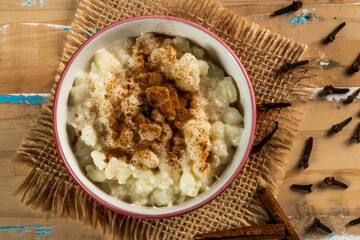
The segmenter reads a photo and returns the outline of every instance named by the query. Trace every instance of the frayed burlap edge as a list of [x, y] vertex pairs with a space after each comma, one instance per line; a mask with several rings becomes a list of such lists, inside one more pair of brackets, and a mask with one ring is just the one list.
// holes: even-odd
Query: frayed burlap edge
[[[122, 216], [105, 208], [93, 200], [76, 185], [64, 168], [42, 159], [48, 159], [54, 162], [60, 161], [53, 138], [52, 125], [52, 102], [57, 83], [66, 63], [79, 45], [87, 39], [89, 33], [84, 31], [80, 36], [78, 31], [87, 27], [85, 22], [92, 18], [91, 12], [103, 12], [111, 3], [113, 8], [118, 7], [114, 1], [97, 2], [89, 0], [81, 2], [72, 25], [58, 71], [54, 86], [47, 102], [41, 107], [39, 119], [19, 149], [16, 160], [27, 164], [33, 168], [29, 175], [19, 187], [16, 194], [22, 196], [22, 201], [29, 207], [89, 224], [111, 234], [113, 238], [136, 239], [160, 239], [187, 238], [200, 231], [208, 231], [246, 225], [262, 223], [267, 219], [266, 213], [257, 199], [254, 195], [254, 186], [259, 185], [267, 187], [276, 195], [278, 186], [283, 178], [286, 164], [285, 160], [297, 133], [299, 121], [303, 116], [302, 108], [291, 108], [273, 111], [270, 115], [259, 115], [256, 142], [271, 130], [275, 121], [279, 121], [279, 129], [267, 146], [257, 156], [251, 156], [239, 176], [229, 188], [240, 187], [242, 176], [248, 174], [254, 164], [262, 164], [258, 170], [250, 173], [254, 175], [251, 190], [245, 190], [245, 200], [240, 207], [242, 216], [237, 216], [224, 222], [214, 223], [210, 226], [202, 224], [202, 220], [196, 212], [206, 211], [207, 214], [214, 203], [221, 200], [221, 196], [206, 206], [183, 217], [161, 220], [144, 220]], [[157, 1], [146, 2], [126, 1], [120, 3], [136, 2], [133, 6], [140, 10], [134, 14], [142, 15], [147, 14], [164, 14], [182, 17], [201, 24], [223, 38], [232, 48], [236, 49], [231, 39], [242, 41], [246, 48], [246, 43], [259, 44], [255, 47], [261, 51], [265, 51], [273, 46], [282, 45], [283, 49], [278, 49], [278, 54], [284, 61], [296, 61], [300, 59], [310, 59], [310, 65], [296, 69], [292, 72], [278, 78], [285, 79], [292, 85], [289, 87], [283, 87], [281, 96], [274, 100], [291, 100], [304, 99], [310, 92], [305, 89], [313, 87], [320, 77], [319, 68], [315, 63], [320, 59], [320, 55], [312, 53], [308, 50], [306, 45], [299, 44], [264, 29], [239, 17], [214, 2], [206, 1], [171, 1], [164, 3]], [[191, 228], [183, 230], [175, 230], [170, 226], [173, 221], [181, 224]], [[251, 65], [247, 68], [248, 63], [240, 53], [235, 51], [243, 62], [250, 75], [252, 70]], [[256, 98], [258, 102], [269, 100], [268, 96], [259, 94]], [[132, 13], [122, 12], [121, 18], [132, 17]], [[98, 22], [92, 28], [105, 27], [99, 25], [100, 19], [93, 19]], [[253, 84], [257, 91], [257, 81], [262, 81], [255, 78]], [[226, 209], [227, 203], [221, 203]], [[44, 171], [44, 164], [49, 168]], [[276, 63], [279, 67], [283, 62]], [[221, 195], [226, 195], [229, 190]], [[114, 16], [113, 21], [118, 20]]]

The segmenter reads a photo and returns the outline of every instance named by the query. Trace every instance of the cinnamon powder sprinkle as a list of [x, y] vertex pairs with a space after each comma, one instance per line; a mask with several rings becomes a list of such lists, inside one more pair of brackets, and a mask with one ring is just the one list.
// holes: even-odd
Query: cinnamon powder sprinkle
[[[113, 107], [112, 111], [116, 113], [121, 113], [120, 107], [123, 103], [123, 99], [132, 95], [138, 95], [141, 102], [138, 106], [139, 110], [136, 115], [122, 115], [116, 119], [112, 118], [116, 114], [109, 112], [105, 113], [109, 116], [109, 128], [104, 127], [98, 128], [105, 140], [114, 143], [118, 146], [116, 149], [108, 149], [105, 151], [107, 162], [112, 157], [130, 160], [140, 148], [149, 148], [155, 152], [163, 153], [165, 151], [169, 166], [180, 167], [176, 162], [184, 153], [186, 148], [183, 131], [184, 123], [195, 117], [189, 111], [191, 100], [193, 102], [195, 94], [177, 88], [173, 80], [168, 78], [161, 70], [164, 63], [160, 61], [156, 64], [149, 62], [149, 54], [153, 50], [149, 48], [149, 44], [140, 43], [134, 46], [134, 62], [132, 62], [132, 68], [124, 69], [126, 73], [120, 74], [114, 74], [114, 78], [110, 79], [106, 87], [106, 93], [105, 98], [108, 99]], [[117, 97], [111, 96], [119, 83], [127, 90]], [[96, 103], [90, 110], [97, 118], [103, 117], [96, 106]], [[149, 167], [155, 169], [158, 167], [151, 164], [133, 164], [142, 169]], [[170, 53], [166, 53], [167, 58], [171, 59], [173, 49], [169, 48], [163, 48]], [[154, 44], [158, 46], [161, 39], [157, 38]]]

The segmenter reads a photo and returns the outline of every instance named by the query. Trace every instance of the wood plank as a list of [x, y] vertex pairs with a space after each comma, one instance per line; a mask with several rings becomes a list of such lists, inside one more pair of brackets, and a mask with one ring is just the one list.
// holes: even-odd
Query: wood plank
[[[68, 11], [60, 10], [55, 10], [33, 11], [20, 11], [8, 10], [6, 11], [1, 11], [0, 25], [12, 23], [17, 22], [40, 22], [49, 23], [49, 22], [57, 24], [66, 24], [70, 23], [76, 11], [72, 10], [66, 10]], [[21, 16], [20, 18], [18, 17]]]
[[[305, 116], [295, 140], [294, 149], [287, 158], [288, 166], [284, 181], [280, 188], [279, 202], [299, 233], [308, 238], [319, 239], [323, 235], [307, 233], [306, 229], [312, 221], [312, 217], [316, 215], [334, 230], [335, 234], [340, 235], [344, 232], [359, 235], [360, 229], [356, 227], [344, 227], [347, 222], [360, 216], [360, 212], [357, 201], [360, 190], [359, 175], [359, 158], [359, 144], [346, 144], [355, 126], [360, 120], [358, 116], [360, 102], [358, 101], [348, 106], [316, 100], [305, 104], [296, 103], [304, 107]], [[70, 25], [78, 0], [31, 0], [36, 4], [22, 5], [23, 0], [3, 0], [0, 5], [0, 94], [11, 93], [37, 93], [46, 92], [50, 89], [67, 34], [66, 30], [45, 25], [50, 24]], [[360, 5], [356, 1], [344, 0], [314, 0], [304, 1], [304, 8], [296, 12], [272, 18], [267, 15], [292, 1], [278, 0], [272, 1], [262, 0], [216, 0], [226, 7], [254, 22], [297, 41], [306, 43], [324, 52], [333, 62], [329, 65], [330, 69], [325, 71], [330, 77], [324, 78], [324, 83], [330, 83], [341, 86], [360, 86], [360, 75], [346, 76], [343, 71], [354, 59], [359, 52], [360, 32], [354, 29], [360, 29]], [[52, 235], [37, 236], [34, 229], [20, 237], [16, 237], [7, 231], [0, 230], [0, 239], [65, 239], [104, 239], [100, 233], [75, 222], [32, 212], [11, 195], [15, 186], [28, 174], [23, 168], [15, 168], [11, 161], [23, 137], [38, 114], [38, 105], [0, 103], [0, 161], [4, 164], [0, 171], [0, 227], [20, 224], [23, 226], [48, 224], [55, 229]], [[314, 148], [311, 156], [309, 169], [302, 171], [296, 169], [305, 141], [310, 135], [314, 136]], [[334, 175], [350, 185], [347, 190], [329, 189], [317, 184], [327, 175]], [[333, 124], [346, 118], [353, 115], [354, 119], [342, 132], [330, 138], [323, 135]], [[347, 21], [347, 26], [341, 31], [334, 42], [325, 46], [321, 45], [321, 41], [332, 29], [343, 21]], [[292, 191], [288, 187], [294, 183], [315, 183], [312, 194], [304, 194]], [[36, 26], [20, 23], [42, 23]], [[305, 15], [310, 16], [307, 21]], [[328, 205], [333, 205], [329, 210]]]
[[[102, 234], [82, 224], [76, 222], [72, 220], [61, 219], [52, 217], [50, 218], [45, 215], [36, 215], [33, 213], [34, 216], [30, 218], [18, 217], [8, 217], [4, 219], [0, 217], [0, 225], [3, 229], [0, 230], [0, 238], [9, 240], [14, 239], [20, 240], [31, 239], [45, 240], [50, 239], [82, 239], [97, 240], [106, 239]], [[22, 211], [26, 211], [27, 210], [19, 206]], [[4, 222], [7, 225], [3, 225], [3, 220]], [[21, 225], [18, 223], [21, 222]]]
[[[352, 5], [341, 5], [340, 9], [338, 5], [322, 5], [314, 10], [305, 6], [298, 12], [272, 18], [267, 15], [262, 15], [261, 12], [270, 9], [266, 6], [246, 8], [232, 7], [231, 9], [240, 15], [247, 15], [248, 19], [279, 33], [296, 41], [303, 42], [323, 52], [332, 60], [329, 68], [328, 75], [332, 76], [328, 81], [336, 85], [351, 86], [356, 86], [360, 84], [360, 79], [357, 75], [349, 76], [345, 74], [346, 69], [353, 61], [356, 57], [357, 53], [354, 49], [360, 36], [360, 32], [351, 30], [360, 28], [360, 22], [355, 20], [359, 18], [359, 8]], [[60, 28], [47, 27], [41, 24], [37, 26], [15, 24], [11, 24], [0, 31], [0, 70], [2, 74], [0, 78], [0, 93], [33, 92], [45, 92], [49, 90], [51, 85], [63, 47], [67, 32]], [[339, 34], [336, 40], [332, 43], [325, 46], [320, 43], [335, 26], [344, 21], [348, 23], [346, 27]], [[71, 15], [68, 20], [58, 21], [47, 17], [49, 23], [62, 24], [70, 24]], [[310, 19], [304, 22], [304, 9], [307, 9]], [[37, 87], [32, 84], [35, 81], [39, 82], [39, 79], [43, 79]], [[21, 14], [21, 20], [25, 22], [29, 20]], [[299, 19], [300, 23], [291, 22]], [[25, 67], [17, 69], [20, 65]], [[49, 45], [44, 49], [45, 44]], [[24, 58], [19, 58], [19, 56], [24, 56]], [[314, 32], [318, 34], [311, 34]], [[19, 84], [20, 81], [24, 83]]]
[[[65, 220], [58, 217], [51, 217], [47, 214], [34, 213], [21, 203], [19, 198], [12, 196], [16, 187], [28, 175], [29, 167], [14, 166], [12, 160], [16, 153], [17, 148], [21, 143], [22, 139], [36, 119], [39, 112], [39, 105], [16, 104], [8, 103], [2, 103], [0, 106], [0, 137], [0, 153], [2, 165], [0, 172], [0, 239], [12, 239], [16, 236], [16, 239], [41, 239], [64, 239], [65, 236], [71, 239], [103, 239], [101, 232], [95, 231], [84, 225], [71, 220]], [[50, 225], [50, 227], [43, 229], [53, 229], [53, 233], [42, 235], [35, 235], [35, 233], [41, 234], [45, 232], [38, 231], [34, 228], [28, 227], [32, 225]], [[8, 226], [18, 226], [27, 227], [19, 235], [4, 228]]]
[[0, 70], [2, 73], [0, 76], [0, 93], [27, 93], [46, 92], [50, 91], [56, 73], [66, 36], [68, 32], [61, 27], [57, 28], [39, 24], [38, 26], [16, 23], [10, 25], [0, 32]]
[[[358, 144], [349, 142], [355, 128], [360, 121], [359, 114], [360, 104], [359, 100], [347, 106], [341, 106], [341, 104], [336, 102], [320, 101], [313, 101], [303, 105], [306, 115], [300, 125], [299, 133], [295, 139], [294, 148], [288, 156], [288, 164], [286, 174], [282, 185], [280, 186], [278, 199], [280, 204], [286, 209], [286, 213], [291, 216], [291, 220], [300, 234], [305, 235], [307, 227], [312, 221], [315, 216], [331, 224], [333, 232], [338, 235], [349, 230], [348, 234], [360, 234], [360, 228], [348, 228], [344, 226], [351, 220], [360, 216], [360, 210], [358, 206], [358, 197], [360, 189], [360, 159], [357, 157], [360, 153]], [[309, 168], [305, 170], [298, 169], [299, 160], [302, 154], [306, 140], [309, 136], [313, 136], [314, 140], [313, 152], [310, 157]], [[334, 176], [349, 185], [348, 189], [344, 190], [326, 186], [322, 183], [323, 179], [328, 176]], [[327, 136], [326, 132], [330, 129], [332, 125], [342, 121], [350, 115], [354, 119], [340, 132], [333, 136]], [[291, 190], [289, 186], [293, 184], [313, 184], [312, 193], [308, 194]], [[312, 236], [312, 233], [307, 236]]]
[[[54, 10], [60, 10], [63, 12], [69, 10], [75, 10], [78, 3], [78, 1], [76, 0], [60, 0], [62, 1], [47, 0], [2, 0], [0, 6], [0, 11], [6, 11], [10, 9], [13, 11], [33, 11], [31, 12], [38, 11], [42, 11], [51, 9]], [[21, 18], [21, 15], [17, 16]]]
[[[327, 67], [331, 68], [326, 73], [333, 77], [327, 77], [327, 81], [336, 85], [349, 86], [356, 86], [360, 85], [360, 78], [356, 75], [348, 76], [346, 73], [347, 68], [350, 66], [360, 52], [358, 45], [360, 37], [360, 32], [353, 29], [360, 29], [360, 8], [352, 5], [345, 5], [340, 8], [336, 5], [326, 5], [314, 8], [305, 6], [304, 8], [294, 13], [289, 13], [284, 16], [270, 17], [266, 14], [270, 13], [265, 11], [264, 15], [261, 14], [263, 6], [246, 18], [282, 35], [298, 42], [306, 43], [316, 51], [322, 51], [327, 57], [331, 59], [331, 64]], [[343, 22], [348, 23], [343, 30], [338, 34], [335, 41], [326, 45], [322, 44], [323, 39], [337, 26]], [[238, 8], [235, 8], [234, 11], [238, 13]], [[309, 17], [308, 21], [305, 16]]]
[[[270, 6], [286, 6], [292, 3], [294, 1], [292, 0], [275, 0], [271, 1], [263, 0], [255, 0], [251, 1], [247, 0], [215, 0], [220, 3], [224, 6], [226, 7], [230, 7], [238, 5], [243, 6], [252, 6], [250, 7], [263, 6], [267, 7]], [[342, 5], [351, 4], [355, 4], [359, 1], [349, 0], [307, 0], [305, 1], [301, 1], [305, 4], [327, 5]], [[9, 1], [11, 0], [6, 0]]]

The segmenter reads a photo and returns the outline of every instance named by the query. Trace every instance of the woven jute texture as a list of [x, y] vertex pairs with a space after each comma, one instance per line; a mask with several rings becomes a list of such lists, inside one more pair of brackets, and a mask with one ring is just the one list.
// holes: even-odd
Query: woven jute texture
[[[19, 149], [16, 160], [31, 166], [32, 170], [29, 175], [19, 187], [17, 193], [21, 196], [24, 203], [32, 208], [79, 221], [104, 231], [104, 235], [120, 239], [189, 239], [196, 233], [262, 223], [268, 218], [255, 195], [255, 189], [260, 185], [267, 187], [276, 195], [277, 187], [284, 175], [285, 158], [290, 149], [302, 116], [301, 109], [295, 107], [279, 110], [274, 110], [258, 115], [255, 144], [273, 129], [275, 121], [279, 121], [279, 128], [273, 138], [260, 153], [250, 155], [249, 159], [232, 185], [213, 201], [200, 209], [178, 217], [158, 220], [148, 220], [132, 218], [118, 214], [102, 206], [89, 197], [74, 181], [68, 173], [61, 160], [56, 147], [52, 130], [52, 100], [59, 77], [67, 62], [79, 46], [97, 30], [117, 21], [134, 16], [159, 14], [175, 16], [187, 19], [203, 26], [222, 38], [234, 51], [243, 63], [251, 79], [258, 103], [263, 102], [291, 101], [307, 94], [303, 89], [312, 85], [319, 73], [314, 68], [317, 57], [308, 53], [307, 46], [290, 40], [254, 24], [209, 0], [178, 0], [174, 1], [124, 0], [83, 0], [79, 6], [71, 27], [49, 101], [42, 106], [39, 119]], [[307, 66], [298, 68], [287, 73], [280, 73], [279, 69], [286, 62], [295, 62], [306, 57], [311, 63]]]

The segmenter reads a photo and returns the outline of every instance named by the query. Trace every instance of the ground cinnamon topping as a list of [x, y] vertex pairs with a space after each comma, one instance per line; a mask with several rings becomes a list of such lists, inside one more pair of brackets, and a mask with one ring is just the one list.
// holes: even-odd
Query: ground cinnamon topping
[[160, 107], [164, 104], [169, 101], [170, 98], [169, 91], [166, 87], [154, 86], [152, 87], [150, 87], [145, 90], [146, 101], [153, 107]]
[[182, 131], [177, 131], [173, 136], [170, 142], [170, 148], [171, 152], [175, 154], [178, 158], [179, 157], [182, 155], [186, 148], [186, 144], [184, 139], [184, 135]]
[[145, 88], [153, 86], [162, 86], [164, 81], [164, 79], [162, 75], [159, 71], [156, 71], [152, 72], [142, 72], [135, 76], [135, 81], [143, 88]]
[[[149, 157], [149, 151], [153, 150], [156, 152], [166, 151], [167, 159], [172, 162], [176, 161], [184, 153], [186, 146], [184, 139], [184, 134], [181, 133], [184, 123], [188, 121], [194, 117], [188, 109], [190, 108], [190, 103], [195, 95], [177, 88], [172, 79], [170, 79], [166, 70], [167, 64], [176, 60], [176, 52], [172, 47], [168, 46], [158, 48], [160, 41], [158, 37], [151, 40], [153, 45], [139, 41], [135, 44], [134, 49], [135, 55], [129, 60], [130, 68], [123, 73], [115, 74], [113, 79], [108, 80], [105, 97], [110, 103], [113, 109], [108, 111], [121, 112], [116, 110], [122, 105], [127, 107], [130, 103], [126, 103], [122, 98], [129, 98], [129, 96], [137, 96], [139, 100], [138, 111], [134, 116], [132, 112], [127, 113], [121, 118], [114, 118], [114, 114], [109, 113], [108, 128], [102, 129], [103, 136], [111, 142], [116, 143], [116, 151], [108, 150], [107, 155], [114, 156], [120, 158], [126, 155], [128, 159], [134, 158], [138, 160], [135, 165], [142, 168], [147, 167], [151, 169], [155, 168], [157, 164], [142, 162], [140, 165], [142, 155]], [[118, 98], [111, 97], [110, 93], [114, 91], [120, 83], [125, 91], [118, 94]], [[101, 117], [98, 109], [94, 106], [92, 111], [97, 117]], [[160, 58], [160, 55], [156, 55], [156, 51], [165, 53], [166, 58]], [[138, 149], [146, 145], [151, 147], [145, 150]], [[159, 50], [153, 51], [156, 48]]]

